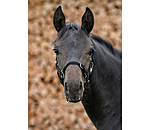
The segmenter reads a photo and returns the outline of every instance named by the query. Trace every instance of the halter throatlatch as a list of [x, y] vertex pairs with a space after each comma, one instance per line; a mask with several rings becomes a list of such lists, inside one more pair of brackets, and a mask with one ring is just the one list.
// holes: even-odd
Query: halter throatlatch
[[68, 63], [67, 64], [62, 70], [60, 68], [59, 70], [58, 63], [57, 59], [56, 57], [56, 61], [55, 65], [57, 70], [57, 74], [62, 85], [64, 85], [65, 71], [69, 65], [78, 65], [82, 72], [84, 76], [85, 82], [85, 83], [89, 83], [90, 81], [90, 76], [93, 70], [94, 63], [93, 60], [93, 52], [92, 55], [90, 59], [90, 62], [89, 69], [87, 72], [84, 66], [80, 63], [75, 61], [72, 61]]

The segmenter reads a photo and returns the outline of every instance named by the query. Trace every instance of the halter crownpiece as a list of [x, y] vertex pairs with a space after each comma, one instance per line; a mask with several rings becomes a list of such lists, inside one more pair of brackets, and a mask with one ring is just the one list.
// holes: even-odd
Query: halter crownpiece
[[83, 64], [80, 63], [75, 61], [71, 61], [68, 63], [67, 64], [61, 71], [60, 68], [59, 69], [57, 58], [56, 59], [55, 65], [57, 70], [57, 74], [62, 85], [64, 85], [65, 71], [69, 65], [78, 65], [81, 70], [83, 74], [85, 79], [85, 83], [89, 83], [90, 81], [90, 77], [93, 70], [94, 65], [93, 58], [93, 53], [95, 52], [93, 52], [91, 57], [90, 60], [89, 70], [87, 72]]

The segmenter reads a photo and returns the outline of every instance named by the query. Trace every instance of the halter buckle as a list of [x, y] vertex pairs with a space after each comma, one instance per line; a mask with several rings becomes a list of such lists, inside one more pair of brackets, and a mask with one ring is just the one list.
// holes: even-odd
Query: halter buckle
[[81, 62], [80, 64], [80, 68], [83, 69]]
[[93, 62], [90, 63], [92, 64], [90, 70], [90, 75], [92, 73], [94, 64]]
[[64, 74], [62, 70], [61, 71], [61, 76], [60, 74], [61, 78], [64, 78]]

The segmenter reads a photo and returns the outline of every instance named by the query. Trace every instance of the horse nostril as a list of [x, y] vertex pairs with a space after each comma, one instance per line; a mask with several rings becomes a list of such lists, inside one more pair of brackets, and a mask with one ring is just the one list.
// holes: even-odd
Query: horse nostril
[[82, 86], [82, 82], [80, 82], [79, 86], [78, 93], [81, 94], [83, 90]]
[[67, 81], [65, 84], [65, 92], [69, 94], [69, 90], [67, 85]]
[[80, 82], [80, 87], [82, 90], [82, 82]]

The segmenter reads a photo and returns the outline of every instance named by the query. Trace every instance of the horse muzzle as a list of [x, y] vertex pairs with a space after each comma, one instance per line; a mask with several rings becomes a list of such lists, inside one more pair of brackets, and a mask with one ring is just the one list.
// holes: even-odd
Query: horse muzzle
[[67, 102], [71, 102], [75, 103], [81, 101], [83, 96], [84, 88], [84, 86], [82, 85], [84, 85], [81, 81], [73, 79], [71, 79], [67, 80], [64, 84], [64, 93], [66, 97], [67, 101]]

